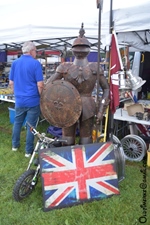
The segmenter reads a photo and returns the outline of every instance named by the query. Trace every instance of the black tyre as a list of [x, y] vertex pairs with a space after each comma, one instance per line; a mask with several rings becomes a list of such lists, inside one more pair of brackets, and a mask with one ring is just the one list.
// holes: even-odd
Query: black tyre
[[[30, 170], [32, 169], [25, 171], [19, 178], [16, 183], [13, 190], [13, 197], [16, 201], [20, 201], [29, 196], [32, 192], [35, 185], [33, 186], [31, 183], [32, 183], [32, 180], [35, 174], [35, 170]], [[38, 182], [36, 180], [35, 184]]]

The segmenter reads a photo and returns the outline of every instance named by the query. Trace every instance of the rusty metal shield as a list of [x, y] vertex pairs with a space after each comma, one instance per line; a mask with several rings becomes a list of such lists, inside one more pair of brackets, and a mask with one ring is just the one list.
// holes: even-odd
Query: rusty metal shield
[[45, 86], [43, 91], [41, 95], [41, 100], [40, 105], [42, 114], [47, 121], [52, 125], [62, 128], [71, 126], [72, 125], [78, 120], [81, 114], [82, 108], [82, 103], [80, 95], [77, 89], [70, 83], [66, 81], [62, 80], [56, 80], [52, 82], [48, 82]]

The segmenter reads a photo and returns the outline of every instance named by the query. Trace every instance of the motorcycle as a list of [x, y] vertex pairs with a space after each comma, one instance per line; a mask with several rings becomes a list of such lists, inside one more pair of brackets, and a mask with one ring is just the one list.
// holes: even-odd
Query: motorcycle
[[[14, 186], [13, 191], [13, 196], [14, 200], [18, 202], [29, 196], [33, 191], [38, 181], [40, 170], [40, 165], [38, 153], [41, 149], [56, 147], [61, 147], [62, 145], [62, 143], [66, 143], [67, 141], [56, 137], [54, 138], [47, 137], [45, 133], [40, 133], [27, 122], [25, 123], [30, 127], [30, 131], [32, 132], [34, 136], [37, 136], [38, 140], [36, 144], [28, 165], [26, 171], [19, 177]], [[35, 167], [35, 169], [32, 168], [33, 164]]]

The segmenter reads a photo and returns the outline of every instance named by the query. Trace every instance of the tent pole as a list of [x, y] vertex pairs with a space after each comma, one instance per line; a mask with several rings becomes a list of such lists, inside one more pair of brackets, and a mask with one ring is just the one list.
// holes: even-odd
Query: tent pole
[[113, 25], [113, 14], [112, 10], [113, 4], [113, 0], [110, 0], [110, 18], [109, 25], [110, 23], [109, 27], [110, 25], [109, 30], [110, 35], [112, 33]]

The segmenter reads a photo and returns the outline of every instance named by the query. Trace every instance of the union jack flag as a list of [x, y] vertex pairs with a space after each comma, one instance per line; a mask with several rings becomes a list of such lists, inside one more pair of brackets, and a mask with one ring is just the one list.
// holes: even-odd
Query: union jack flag
[[86, 201], [97, 199], [101, 199], [115, 195], [113, 194], [119, 195], [118, 180], [117, 175], [115, 169], [115, 160], [113, 144], [110, 142], [106, 143], [96, 143], [84, 145], [79, 145], [47, 149], [40, 150], [39, 152], [41, 173], [43, 194], [44, 204], [44, 211], [50, 210], [56, 208], [61, 208], [70, 206], [82, 203]]

